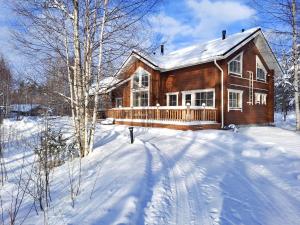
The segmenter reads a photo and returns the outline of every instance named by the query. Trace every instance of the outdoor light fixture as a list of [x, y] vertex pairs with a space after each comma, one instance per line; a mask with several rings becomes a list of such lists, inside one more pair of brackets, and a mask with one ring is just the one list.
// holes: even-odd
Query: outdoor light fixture
[[133, 132], [133, 127], [130, 127], [128, 128], [130, 132], [130, 137], [131, 143], [132, 145], [134, 141]]

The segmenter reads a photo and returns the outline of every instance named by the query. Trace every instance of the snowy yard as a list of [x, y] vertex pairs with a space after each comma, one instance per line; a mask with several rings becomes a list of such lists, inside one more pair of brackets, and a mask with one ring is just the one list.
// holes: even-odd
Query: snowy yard
[[[300, 135], [292, 131], [276, 127], [247, 127], [239, 129], [238, 134], [230, 131], [208, 130], [194, 132], [152, 128], [134, 128], [135, 141], [133, 145], [129, 144], [128, 127], [124, 126], [98, 125], [96, 139], [96, 147], [93, 153], [82, 160], [82, 181], [80, 193], [76, 199], [74, 209], [71, 205], [69, 190], [68, 163], [56, 168], [51, 178], [51, 205], [45, 216], [40, 210], [38, 216], [32, 206], [32, 199], [26, 195], [17, 218], [17, 224], [21, 223], [23, 218], [29, 213], [27, 218], [23, 224], [43, 224], [46, 219], [49, 224], [155, 224], [159, 225], [168, 224], [186, 225], [191, 224], [247, 224], [277, 225], [300, 224]], [[8, 181], [0, 190], [4, 211], [9, 207], [11, 195], [15, 190], [14, 178], [18, 172], [23, 154], [21, 148], [15, 148], [15, 151], [4, 153], [8, 176]], [[22, 121], [5, 121], [5, 127], [10, 126], [17, 130], [22, 137], [23, 142], [28, 141], [32, 143], [35, 134], [39, 129], [41, 121], [26, 118]], [[55, 123], [68, 130], [69, 122], [66, 118], [55, 119]], [[28, 168], [33, 157], [32, 152], [27, 152], [25, 160]]]

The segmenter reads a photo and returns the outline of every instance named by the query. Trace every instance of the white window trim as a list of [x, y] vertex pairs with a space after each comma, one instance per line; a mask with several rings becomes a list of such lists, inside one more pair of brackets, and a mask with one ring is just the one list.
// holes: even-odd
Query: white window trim
[[210, 88], [208, 89], [202, 89], [192, 90], [184, 91], [180, 92], [182, 93], [182, 106], [186, 106], [185, 101], [185, 95], [187, 94], [191, 94], [191, 106], [198, 107], [203, 107], [201, 106], [195, 106], [195, 101], [196, 93], [205, 92], [213, 92], [213, 104], [212, 108], [211, 106], [206, 106], [205, 108], [211, 109], [209, 108], [214, 109], [215, 107], [215, 90], [214, 88]]
[[[265, 93], [259, 92], [255, 92], [255, 104], [263, 105], [267, 105], [267, 94]], [[256, 100], [256, 96], [259, 96], [259, 102], [257, 101]], [[265, 103], [263, 103], [263, 98], [265, 98]]]
[[[148, 93], [148, 107], [150, 104], [150, 87], [151, 85], [150, 80], [151, 74], [143, 68], [142, 67], [138, 67], [135, 72], [131, 75], [130, 93], [130, 106], [133, 107], [133, 93], [136, 92], [140, 92], [147, 91]], [[141, 80], [142, 74], [143, 73], [149, 74], [148, 75], [148, 87], [146, 88], [139, 88], [138, 90], [134, 90], [133, 87], [133, 83], [134, 77], [137, 73], [139, 76], [139, 86], [141, 86], [142, 78]], [[140, 107], [142, 106], [134, 106], [136, 107]], [[140, 105], [140, 101], [139, 104]]]
[[122, 102], [121, 107], [123, 107], [123, 98], [122, 97], [119, 97], [115, 98], [115, 107], [119, 107], [117, 104], [117, 100], [121, 100]]
[[[228, 74], [232, 74], [242, 77], [243, 71], [243, 52], [241, 52], [241, 53], [237, 55], [232, 59], [228, 62]], [[238, 57], [241, 56], [241, 73], [231, 72], [230, 71], [230, 63], [236, 59]]]
[[[241, 111], [242, 113], [243, 109], [243, 92], [242, 90], [232, 89], [228, 89], [228, 103], [227, 101], [228, 105], [228, 112], [231, 111]], [[234, 108], [230, 107], [229, 100], [229, 94], [230, 92], [237, 93], [241, 94], [241, 97], [239, 103], [241, 106], [240, 108]]]
[[179, 98], [178, 99], [179, 92], [170, 92], [166, 93], [167, 102], [167, 106], [170, 106], [169, 97], [171, 95], [176, 95], [176, 106], [178, 106], [178, 102]]
[[[267, 71], [264, 66], [262, 62], [258, 56], [257, 54], [256, 56], [256, 79], [257, 81], [266, 82], [267, 75]], [[257, 66], [259, 63], [259, 68], [263, 70], [265, 73], [265, 79], [258, 79], [257, 74], [257, 70], [258, 66]]]

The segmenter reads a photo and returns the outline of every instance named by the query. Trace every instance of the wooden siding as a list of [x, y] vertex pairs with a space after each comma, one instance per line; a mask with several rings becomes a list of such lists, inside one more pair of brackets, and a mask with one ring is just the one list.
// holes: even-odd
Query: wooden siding
[[[226, 60], [224, 60], [221, 64], [224, 71], [224, 120], [225, 126], [232, 123], [237, 124], [266, 124], [274, 122], [274, 71], [269, 69], [259, 51], [255, 45], [253, 41], [243, 47]], [[243, 108], [242, 112], [234, 110], [228, 112], [228, 89], [234, 89], [243, 91]], [[252, 71], [254, 79], [253, 86], [254, 88], [253, 93], [258, 92], [267, 94], [267, 105], [255, 104], [255, 97], [253, 105], [246, 104], [249, 100], [249, 75], [246, 71]], [[228, 62], [237, 55], [241, 53], [243, 51], [243, 71], [242, 78], [232, 74], [228, 74]], [[268, 73], [267, 77], [266, 82], [258, 81], [256, 79], [256, 55], [259, 57]]]
[[[227, 59], [218, 62], [224, 71], [224, 121], [225, 125], [232, 124], [264, 124], [274, 122], [274, 71], [269, 69], [259, 51], [252, 40]], [[216, 67], [213, 62], [203, 64], [161, 73], [153, 69], [137, 59], [122, 75], [125, 80], [132, 75], [138, 67], [141, 67], [150, 73], [150, 106], [154, 106], [158, 103], [162, 106], [166, 106], [166, 93], [171, 92], [179, 92], [178, 99], [178, 105], [182, 106], [182, 91], [213, 88], [215, 89], [215, 105], [217, 112], [217, 122], [221, 123], [221, 73]], [[256, 105], [255, 100], [253, 105], [247, 104], [249, 96], [249, 77], [247, 71], [252, 71], [254, 76], [254, 92], [267, 93], [267, 105]], [[243, 111], [228, 111], [228, 89], [243, 90]], [[228, 62], [243, 51], [243, 73], [242, 78], [228, 73]], [[123, 107], [130, 107], [130, 80], [128, 82], [119, 87], [112, 92], [113, 107], [115, 97], [123, 97]], [[256, 54], [260, 58], [268, 73], [266, 82], [256, 81]]]

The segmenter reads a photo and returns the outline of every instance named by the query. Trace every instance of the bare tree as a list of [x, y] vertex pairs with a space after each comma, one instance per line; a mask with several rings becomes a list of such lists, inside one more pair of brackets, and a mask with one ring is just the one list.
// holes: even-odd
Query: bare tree
[[[114, 71], [108, 71], [107, 68], [109, 63], [120, 63], [120, 60], [128, 53], [130, 49], [138, 48], [145, 43], [141, 37], [148, 33], [147, 29], [143, 29], [144, 24], [144, 17], [152, 11], [159, 0], [133, 0], [129, 1], [119, 0], [42, 0], [38, 1], [34, 0], [15, 0], [14, 9], [22, 19], [20, 22], [23, 26], [15, 36], [19, 44], [26, 48], [26, 54], [33, 55], [42, 62], [44, 62], [54, 57], [60, 57], [65, 63], [67, 69], [67, 73], [69, 88], [69, 97], [62, 93], [58, 93], [70, 102], [75, 132], [82, 157], [88, 154], [93, 149], [96, 118], [98, 107], [98, 94], [100, 90], [102, 80], [106, 77], [114, 73]], [[95, 93], [93, 98], [90, 98], [91, 90]], [[94, 106], [90, 111], [89, 107], [90, 105]]]
[[1, 79], [0, 86], [0, 118], [2, 113], [3, 116], [6, 116], [8, 112], [8, 107], [10, 103], [10, 100], [12, 88], [12, 78], [13, 80], [11, 69], [9, 65], [2, 55], [1, 57], [0, 55], [0, 81]]
[[[266, 29], [274, 34], [276, 34], [276, 38], [273, 39], [273, 45], [277, 48], [282, 48], [286, 50], [291, 53], [292, 57], [291, 56], [292, 64], [291, 68], [293, 71], [293, 78], [294, 98], [295, 102], [296, 124], [296, 129], [300, 131], [300, 109], [299, 86], [299, 53], [300, 45], [299, 41], [300, 33], [300, 0], [263, 0], [265, 1], [252, 0], [253, 4], [252, 4], [257, 10], [260, 15], [261, 15], [259, 21]], [[283, 38], [286, 41], [282, 41]]]

